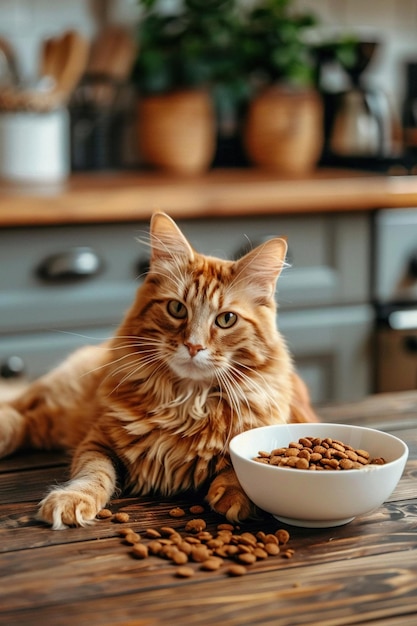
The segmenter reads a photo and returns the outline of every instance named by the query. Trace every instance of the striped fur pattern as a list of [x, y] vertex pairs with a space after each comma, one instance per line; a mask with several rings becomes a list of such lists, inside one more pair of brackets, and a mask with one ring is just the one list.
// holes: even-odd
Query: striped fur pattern
[[0, 454], [4, 456], [23, 446], [70, 449], [72, 453], [71, 479], [66, 484], [52, 488], [40, 504], [39, 516], [55, 529], [89, 524], [118, 489], [135, 494], [173, 494], [190, 489], [208, 488], [207, 499], [211, 507], [232, 521], [245, 519], [254, 512], [252, 505], [240, 488], [228, 457], [228, 443], [234, 435], [249, 428], [292, 420], [307, 421], [315, 420], [305, 387], [295, 373], [288, 350], [276, 327], [275, 283], [284, 265], [286, 241], [272, 238], [237, 261], [226, 261], [196, 253], [168, 215], [157, 213], [151, 220], [151, 268], [113, 338], [99, 346], [82, 348], [56, 369], [34, 383], [16, 400], [0, 407]]

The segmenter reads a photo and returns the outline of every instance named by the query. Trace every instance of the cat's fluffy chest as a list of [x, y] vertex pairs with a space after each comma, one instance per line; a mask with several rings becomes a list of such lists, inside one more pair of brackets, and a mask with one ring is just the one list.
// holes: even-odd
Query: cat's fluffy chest
[[217, 471], [228, 464], [227, 444], [231, 434], [230, 421], [230, 411], [213, 392], [200, 390], [189, 392], [142, 414], [138, 414], [140, 407], [116, 405], [112, 407], [113, 434], [112, 438], [118, 448], [118, 455], [124, 460], [127, 473], [127, 487], [132, 493], [145, 494], [155, 491], [165, 493], [192, 488], [198, 488], [209, 476], [215, 467]]

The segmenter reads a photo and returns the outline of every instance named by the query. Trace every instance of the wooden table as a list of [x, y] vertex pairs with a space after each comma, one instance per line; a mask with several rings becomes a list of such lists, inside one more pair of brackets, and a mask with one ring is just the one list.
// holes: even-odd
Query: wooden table
[[[182, 626], [280, 624], [333, 626], [350, 624], [396, 626], [417, 623], [417, 393], [408, 393], [374, 396], [356, 404], [328, 407], [321, 411], [323, 420], [366, 425], [386, 430], [402, 438], [410, 447], [410, 456], [403, 478], [389, 501], [377, 510], [342, 527], [316, 530], [287, 527], [291, 536], [288, 546], [295, 551], [291, 559], [276, 556], [251, 564], [246, 575], [234, 578], [227, 576], [222, 568], [216, 572], [203, 572], [194, 562], [195, 575], [187, 579], [175, 577], [175, 565], [157, 557], [140, 560], [134, 559], [118, 534], [123, 526], [104, 519], [90, 528], [53, 531], [35, 520], [36, 504], [48, 486], [66, 475], [66, 460], [58, 454], [26, 454], [0, 461], [0, 625], [86, 625], [151, 626], [166, 624]], [[190, 505], [202, 502], [198, 496], [189, 496], [174, 500], [123, 498], [112, 501], [111, 510], [130, 513], [129, 525], [139, 532], [168, 525], [182, 531], [186, 521], [196, 516], [188, 513]], [[283, 525], [266, 516], [255, 523], [241, 525], [241, 530], [262, 530], [272, 532]], [[223, 520], [208, 511], [202, 514], [211, 531]], [[171, 518], [169, 512], [176, 505], [187, 511], [186, 518]]]

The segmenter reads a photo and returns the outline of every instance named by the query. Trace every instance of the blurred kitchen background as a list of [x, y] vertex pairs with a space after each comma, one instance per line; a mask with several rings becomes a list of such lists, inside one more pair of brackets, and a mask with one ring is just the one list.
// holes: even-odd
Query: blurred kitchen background
[[[314, 177], [331, 186], [339, 170], [356, 172], [413, 179], [417, 172], [417, 0], [293, 0], [279, 17], [281, 47], [265, 44], [265, 16], [253, 13], [238, 57], [216, 50], [216, 63], [198, 58], [198, 39], [169, 39], [179, 26], [174, 22], [168, 35], [169, 56], [176, 59], [176, 75], [166, 57], [154, 53], [162, 38], [161, 24], [146, 13], [146, 2], [127, 0], [0, 0], [0, 376], [5, 379], [34, 378], [47, 370], [75, 346], [110, 335], [133, 296], [138, 277], [147, 267], [146, 251], [141, 252], [134, 237], [144, 230], [154, 208], [170, 209], [159, 201], [158, 190], [178, 178], [185, 187], [216, 170], [231, 170], [234, 183], [254, 168], [265, 173], [265, 180], [293, 181], [303, 203], [302, 181]], [[198, 249], [232, 258], [244, 249], [246, 235], [254, 245], [274, 234], [285, 234], [289, 241], [291, 267], [279, 281], [280, 324], [315, 403], [353, 400], [374, 392], [417, 387], [417, 209], [414, 205], [369, 207], [351, 212], [335, 198], [334, 211], [302, 210], [293, 215], [262, 211], [262, 200], [250, 215], [226, 208], [210, 217], [210, 202], [223, 191], [216, 187], [216, 193], [208, 192], [205, 216], [189, 208], [179, 223]], [[64, 193], [80, 186], [86, 194], [100, 183], [114, 194], [114, 217], [100, 220], [99, 206], [92, 207], [97, 217], [58, 219], [38, 213], [19, 219], [15, 201], [25, 195], [69, 204]], [[199, 21], [203, 11], [214, 19], [205, 32], [224, 42], [236, 26], [230, 0], [190, 1], [192, 19]], [[145, 180], [154, 203], [143, 212], [120, 220], [117, 210], [127, 174], [131, 189]], [[217, 89], [209, 96], [200, 90], [198, 78], [212, 71], [216, 73]], [[160, 15], [172, 15], [181, 0], [159, 1]], [[169, 96], [167, 114], [155, 119], [162, 106], [161, 94]], [[180, 55], [186, 47], [194, 62], [184, 68]], [[185, 87], [192, 100], [183, 101], [179, 88]], [[257, 3], [241, 0], [242, 13]], [[240, 81], [240, 70], [250, 74], [250, 81]], [[286, 10], [300, 19], [287, 19]]]
[[[0, 99], [0, 108], [4, 111], [54, 109], [58, 102], [49, 91], [48, 73], [60, 72], [64, 104], [69, 104], [71, 112], [71, 168], [78, 170], [136, 166], [147, 162], [149, 147], [144, 146], [146, 157], [132, 134], [136, 116], [136, 93], [157, 90], [158, 70], [155, 58], [146, 59], [131, 81], [131, 71], [135, 63], [139, 34], [138, 26], [146, 4], [133, 0], [79, 0], [53, 2], [46, 0], [0, 0], [0, 85], [4, 86]], [[316, 25], [300, 35], [318, 44], [316, 58], [318, 68], [315, 83], [325, 100], [323, 163], [339, 163], [385, 170], [392, 165], [404, 164], [403, 145], [413, 143], [417, 121], [415, 107], [417, 64], [417, 0], [402, 0], [397, 3], [386, 0], [295, 0], [289, 3], [291, 12], [314, 16]], [[215, 165], [240, 165], [247, 155], [237, 154], [227, 144], [227, 132], [236, 123], [227, 96], [217, 91], [223, 134], [223, 152], [217, 152]], [[361, 46], [355, 63], [349, 57], [349, 49], [336, 49], [355, 37]], [[153, 86], [137, 78], [139, 74], [149, 71], [153, 64], [157, 77]], [[158, 5], [163, 13], [174, 12], [179, 0], [161, 0]], [[51, 41], [66, 36], [74, 39], [62, 42], [61, 52], [51, 50]], [[17, 80], [20, 94], [4, 93], [5, 84]], [[60, 133], [59, 120], [51, 120], [50, 132]], [[232, 4], [245, 7], [252, 5], [251, 0], [241, 0]], [[401, 133], [404, 123], [411, 131], [405, 136]], [[13, 165], [5, 165], [6, 171], [13, 175]], [[153, 39], [149, 28], [144, 34]]]

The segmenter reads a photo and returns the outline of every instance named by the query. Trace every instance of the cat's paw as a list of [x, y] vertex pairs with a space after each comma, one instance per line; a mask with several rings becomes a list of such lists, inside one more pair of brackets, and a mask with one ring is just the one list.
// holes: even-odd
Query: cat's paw
[[94, 520], [100, 508], [97, 503], [95, 498], [79, 491], [62, 488], [57, 488], [48, 494], [39, 504], [38, 518], [50, 524], [54, 530], [58, 530], [66, 528], [70, 526], [79, 526], [84, 527], [90, 525]]
[[209, 489], [206, 499], [213, 510], [225, 516], [231, 522], [240, 522], [256, 514], [256, 506], [253, 504], [242, 490], [239, 485], [232, 484], [220, 474], [213, 481]]

